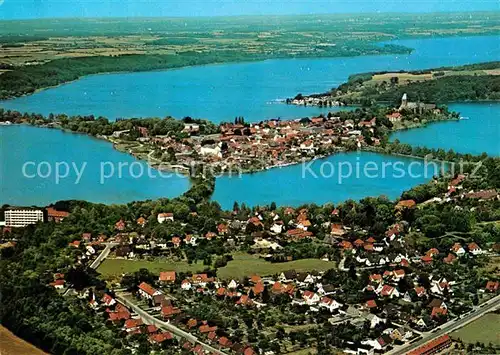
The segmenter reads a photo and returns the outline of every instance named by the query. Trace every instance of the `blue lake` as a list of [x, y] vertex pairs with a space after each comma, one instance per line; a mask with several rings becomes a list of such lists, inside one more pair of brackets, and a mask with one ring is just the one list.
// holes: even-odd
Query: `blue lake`
[[123, 117], [168, 116], [179, 117], [189, 116], [209, 119], [217, 122], [233, 120], [235, 116], [244, 116], [247, 122], [277, 117], [294, 118], [313, 115], [323, 111], [319, 108], [286, 106], [275, 101], [295, 95], [300, 92], [304, 94], [325, 91], [342, 83], [352, 74], [370, 71], [393, 70], [410, 70], [497, 60], [500, 58], [500, 42], [498, 36], [477, 36], [428, 39], [401, 40], [392, 42], [416, 49], [409, 55], [366, 56], [342, 58], [298, 59], [272, 60], [257, 62], [202, 66], [163, 71], [96, 75], [28, 96], [0, 102], [1, 107], [26, 112], [104, 115], [109, 118]]
[[[237, 115], [243, 115], [248, 121], [274, 117], [293, 118], [319, 113], [320, 108], [288, 106], [274, 101], [300, 92], [308, 93], [326, 90], [343, 82], [351, 74], [368, 71], [383, 70], [418, 69], [496, 60], [500, 57], [498, 36], [485, 36], [399, 41], [395, 42], [417, 49], [410, 55], [321, 59], [290, 59], [259, 62], [195, 67], [169, 71], [102, 75], [93, 76], [65, 85], [13, 100], [0, 102], [1, 107], [31, 112], [105, 115], [109, 117], [128, 116], [189, 116], [209, 118], [217, 122], [231, 119]], [[94, 202], [117, 203], [152, 198], [177, 196], [189, 187], [188, 179], [181, 177], [151, 178], [146, 175], [137, 179], [132, 176], [142, 167], [146, 169], [146, 164], [137, 162], [133, 157], [113, 150], [111, 144], [87, 137], [54, 130], [22, 126], [0, 126], [1, 188], [0, 203], [27, 205], [48, 203], [63, 199], [84, 199]], [[328, 178], [302, 177], [302, 167], [298, 165], [239, 177], [223, 177], [218, 179], [214, 199], [224, 207], [231, 208], [235, 200], [253, 205], [271, 203], [294, 205], [309, 202], [337, 202], [350, 198], [384, 195], [394, 199], [403, 191], [428, 180], [430, 176], [395, 178], [392, 173], [381, 179], [369, 178], [366, 174], [339, 182], [338, 175]], [[499, 134], [500, 104], [454, 104], [450, 106], [470, 119], [457, 122], [436, 123], [420, 129], [395, 133], [392, 138], [408, 143], [477, 154], [484, 151], [499, 156]], [[78, 168], [84, 161], [88, 163], [80, 182], [74, 185], [77, 174], [73, 171], [57, 185], [53, 179], [31, 178], [22, 177], [23, 164], [29, 161], [39, 162], [47, 161], [53, 169], [57, 161], [74, 162]], [[338, 155], [313, 163], [318, 170], [325, 161], [337, 166], [341, 162], [349, 162], [354, 166], [372, 161], [379, 166], [384, 162], [403, 161], [408, 167], [411, 160], [366, 153], [352, 153]], [[118, 164], [134, 164], [134, 172], [125, 167], [122, 179], [116, 175], [100, 184], [100, 164], [108, 161], [117, 169]], [[33, 167], [29, 166], [28, 173], [33, 174]], [[420, 170], [414, 165], [417, 176]]]
[[[131, 155], [115, 151], [110, 143], [78, 134], [66, 133], [60, 130], [20, 125], [0, 126], [0, 155], [1, 167], [0, 172], [1, 192], [0, 204], [43, 205], [63, 199], [78, 199], [106, 203], [124, 203], [136, 200], [142, 200], [162, 197], [175, 197], [185, 192], [189, 187], [189, 179], [182, 177], [174, 176], [167, 178], [149, 177], [147, 164], [134, 158]], [[60, 180], [56, 183], [56, 163], [67, 162], [70, 167], [67, 171], [64, 165], [59, 164]], [[158, 171], [152, 170], [150, 176], [158, 176]], [[143, 175], [136, 179], [142, 169]], [[78, 175], [82, 176], [77, 183]], [[37, 175], [37, 166], [40, 170]], [[67, 173], [67, 178], [62, 178]]]
[[397, 139], [404, 143], [416, 146], [425, 146], [431, 148], [441, 148], [447, 150], [452, 149], [457, 152], [479, 155], [485, 152], [490, 155], [500, 156], [500, 103], [454, 103], [447, 106], [453, 111], [460, 112], [465, 119], [453, 122], [441, 122], [433, 123], [424, 128], [406, 130], [396, 132], [390, 136], [392, 140]]
[[369, 196], [378, 196], [383, 195], [391, 199], [399, 197], [403, 191], [407, 190], [414, 186], [428, 181], [441, 170], [440, 166], [429, 165], [425, 167], [423, 160], [411, 159], [366, 152], [351, 152], [337, 154], [324, 159], [320, 159], [313, 162], [273, 169], [263, 172], [238, 176], [225, 176], [217, 179], [213, 200], [219, 202], [224, 209], [231, 209], [235, 200], [251, 206], [269, 204], [273, 201], [280, 205], [288, 205], [295, 206], [307, 203], [323, 204], [329, 202], [337, 203], [350, 199], [356, 200]]

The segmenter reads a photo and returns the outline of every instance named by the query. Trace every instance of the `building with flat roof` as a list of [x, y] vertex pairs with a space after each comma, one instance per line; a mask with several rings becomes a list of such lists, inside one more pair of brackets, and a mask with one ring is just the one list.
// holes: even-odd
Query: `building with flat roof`
[[39, 209], [21, 208], [10, 208], [4, 211], [5, 217], [5, 225], [8, 227], [24, 227], [28, 225], [33, 224], [44, 221], [44, 216], [43, 211]]

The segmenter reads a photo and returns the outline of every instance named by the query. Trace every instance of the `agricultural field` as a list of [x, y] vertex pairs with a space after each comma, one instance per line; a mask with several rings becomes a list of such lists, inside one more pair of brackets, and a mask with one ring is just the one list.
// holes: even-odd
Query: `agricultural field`
[[271, 263], [252, 255], [238, 253], [232, 256], [234, 259], [228, 263], [228, 265], [217, 270], [217, 276], [222, 279], [239, 279], [256, 274], [263, 276], [267, 276], [281, 273], [282, 272], [293, 269], [297, 271], [325, 271], [336, 267], [336, 263], [317, 259], [304, 259], [281, 263]]
[[497, 346], [500, 346], [500, 314], [496, 313], [488, 313], [477, 320], [456, 331], [450, 335], [454, 338], [459, 338], [465, 343], [475, 344], [477, 342], [487, 344], [492, 343]]
[[109, 279], [120, 276], [122, 274], [135, 272], [143, 268], [145, 268], [154, 273], [159, 274], [160, 271], [166, 271], [173, 270], [177, 272], [194, 272], [192, 273], [200, 272], [210, 266], [203, 265], [203, 263], [189, 264], [184, 261], [177, 261], [179, 262], [164, 260], [158, 260], [154, 261], [140, 260], [114, 259], [106, 259], [99, 267], [97, 271], [101, 273], [105, 279]]
[[461, 14], [421, 15], [417, 23], [413, 16], [405, 14], [359, 16], [345, 15], [285, 16], [253, 16], [210, 19], [156, 18], [120, 19], [59, 19], [5, 21], [6, 25], [0, 31], [0, 63], [15, 65], [34, 65], [62, 58], [78, 58], [92, 56], [117, 56], [134, 54], [151, 55], [169, 55], [184, 52], [231, 51], [272, 56], [280, 55], [287, 56], [307, 55], [312, 56], [362, 54], [372, 54], [383, 50], [384, 46], [373, 46], [374, 42], [387, 41], [396, 38], [461, 35], [473, 35], [499, 33], [498, 21], [499, 15], [495, 13], [479, 13], [471, 17]]
[[[278, 274], [285, 271], [293, 269], [297, 271], [324, 271], [336, 267], [336, 263], [317, 259], [304, 259], [281, 263], [272, 263], [259, 258], [259, 257], [241, 253], [235, 253], [232, 260], [224, 267], [218, 269], [217, 273], [217, 277], [224, 280], [241, 279], [256, 274], [263, 276]], [[101, 273], [105, 279], [110, 280], [116, 278], [122, 274], [135, 272], [142, 268], [145, 268], [152, 272], [157, 274], [161, 271], [191, 272], [194, 273], [201, 272], [205, 269], [211, 267], [199, 262], [193, 265], [183, 261], [158, 260], [154, 261], [140, 260], [114, 259], [106, 259], [99, 267], [97, 271]]]
[[4, 327], [0, 325], [0, 354], [5, 355], [17, 355], [21, 354], [26, 355], [42, 355], [46, 354], [46, 353], [27, 342], [18, 337]]

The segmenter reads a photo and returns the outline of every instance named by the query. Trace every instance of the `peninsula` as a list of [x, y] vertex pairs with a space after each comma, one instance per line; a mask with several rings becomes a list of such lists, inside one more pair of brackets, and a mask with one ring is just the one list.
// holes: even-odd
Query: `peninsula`
[[[400, 102], [401, 97], [405, 94], [414, 101], [424, 103], [428, 102], [443, 103], [461, 101], [500, 101], [500, 62], [489, 62], [455, 67], [449, 67], [415, 71], [364, 73], [350, 76], [347, 82], [325, 93], [306, 95], [299, 94], [286, 100], [286, 104], [322, 106], [369, 105], [377, 103], [396, 104]], [[411, 109], [417, 107], [413, 105]]]

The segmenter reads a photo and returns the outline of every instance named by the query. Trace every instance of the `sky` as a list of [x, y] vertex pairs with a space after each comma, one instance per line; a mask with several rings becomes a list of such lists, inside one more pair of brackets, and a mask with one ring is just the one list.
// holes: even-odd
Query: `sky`
[[169, 16], [181, 17], [192, 16], [214, 16], [307, 14], [397, 12], [449, 12], [500, 11], [500, 0], [0, 0], [0, 19], [21, 19], [71, 17], [132, 17], [137, 16], [146, 17]]

